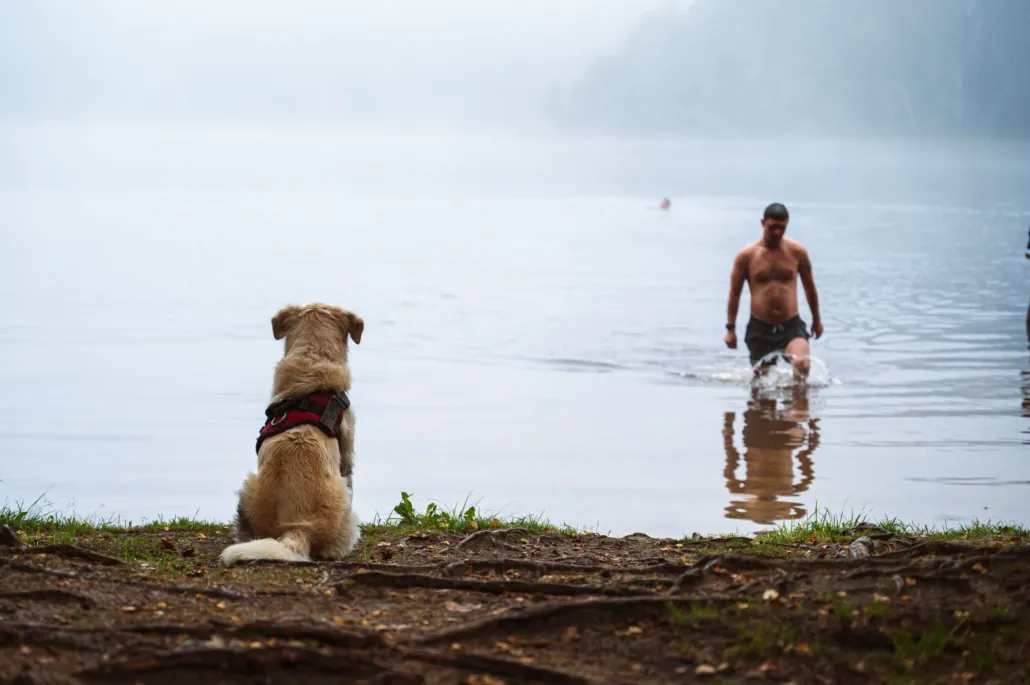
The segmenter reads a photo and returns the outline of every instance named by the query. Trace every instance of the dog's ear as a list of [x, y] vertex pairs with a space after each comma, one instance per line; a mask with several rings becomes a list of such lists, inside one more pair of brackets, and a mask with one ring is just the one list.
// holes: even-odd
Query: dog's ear
[[296, 322], [298, 314], [300, 313], [300, 307], [293, 305], [287, 305], [275, 314], [271, 320], [273, 335], [276, 340], [282, 339], [289, 331]]
[[341, 331], [341, 335], [345, 338], [349, 335], [356, 345], [360, 343], [364, 327], [364, 322], [362, 318], [352, 312], [338, 308], [337, 315], [339, 324]]

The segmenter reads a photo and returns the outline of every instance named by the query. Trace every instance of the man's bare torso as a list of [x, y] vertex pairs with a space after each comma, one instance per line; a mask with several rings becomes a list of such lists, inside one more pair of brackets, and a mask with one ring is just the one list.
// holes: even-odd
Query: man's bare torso
[[798, 315], [799, 311], [797, 292], [797, 284], [801, 259], [804, 254], [802, 246], [797, 242], [784, 237], [777, 248], [769, 249], [760, 241], [746, 247], [741, 251], [745, 256], [747, 267], [747, 281], [751, 297], [751, 316], [768, 324], [778, 324], [789, 320]]

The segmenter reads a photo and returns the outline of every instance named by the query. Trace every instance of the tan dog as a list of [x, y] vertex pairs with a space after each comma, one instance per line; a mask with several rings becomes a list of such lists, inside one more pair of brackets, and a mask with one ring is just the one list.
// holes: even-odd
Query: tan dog
[[342, 558], [354, 549], [360, 536], [357, 517], [351, 508], [354, 435], [354, 416], [345, 393], [350, 389], [347, 336], [359, 345], [365, 322], [354, 313], [324, 303], [304, 306], [285, 306], [271, 320], [275, 340], [285, 339], [284, 357], [276, 364], [271, 405], [266, 412], [267, 419], [257, 442], [258, 473], [248, 474], [240, 491], [234, 530], [235, 543], [224, 550], [220, 559], [227, 566], [243, 560], [270, 559], [305, 561], [313, 557]]

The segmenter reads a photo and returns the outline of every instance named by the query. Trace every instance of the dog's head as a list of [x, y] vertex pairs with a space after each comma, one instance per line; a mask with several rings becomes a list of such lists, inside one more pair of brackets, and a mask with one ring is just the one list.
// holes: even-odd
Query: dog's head
[[360, 343], [364, 327], [364, 320], [354, 313], [335, 306], [319, 303], [301, 306], [293, 305], [286, 305], [274, 315], [271, 322], [274, 339], [279, 340], [285, 338], [285, 352], [289, 353], [294, 346], [299, 344], [312, 349], [317, 355], [333, 358], [346, 358], [348, 335], [356, 345]]

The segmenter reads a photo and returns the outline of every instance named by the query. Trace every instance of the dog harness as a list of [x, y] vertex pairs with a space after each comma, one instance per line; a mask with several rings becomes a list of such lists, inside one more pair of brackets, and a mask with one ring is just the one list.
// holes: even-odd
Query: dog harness
[[300, 425], [315, 425], [329, 437], [337, 438], [343, 413], [350, 405], [349, 399], [344, 391], [322, 391], [303, 396], [285, 398], [268, 406], [265, 411], [266, 421], [259, 433], [255, 448], [258, 452], [263, 441]]

